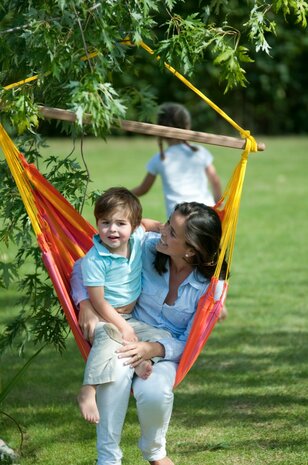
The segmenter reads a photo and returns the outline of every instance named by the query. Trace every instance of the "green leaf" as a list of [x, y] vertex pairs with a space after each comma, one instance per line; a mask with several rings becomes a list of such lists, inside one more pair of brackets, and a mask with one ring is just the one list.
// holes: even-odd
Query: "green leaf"
[[214, 64], [219, 64], [226, 61], [230, 60], [234, 54], [234, 51], [231, 49], [229, 49], [218, 55], [214, 60]]
[[18, 271], [16, 265], [11, 263], [7, 263], [2, 261], [0, 263], [0, 286], [6, 288], [8, 288], [10, 284], [18, 275]]

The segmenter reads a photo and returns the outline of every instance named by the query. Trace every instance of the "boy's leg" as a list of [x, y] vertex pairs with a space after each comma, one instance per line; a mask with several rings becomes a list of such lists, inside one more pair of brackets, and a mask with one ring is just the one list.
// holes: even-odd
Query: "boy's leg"
[[80, 410], [82, 415], [85, 420], [91, 423], [97, 424], [99, 421], [99, 413], [96, 402], [96, 386], [92, 385], [83, 385], [80, 390], [77, 398]]
[[114, 370], [114, 365], [116, 357], [115, 352], [119, 345], [119, 343], [109, 338], [105, 330], [105, 323], [101, 322], [96, 325], [93, 344], [87, 361], [85, 369], [83, 385], [78, 396], [78, 401], [81, 412], [84, 418], [91, 423], [98, 423], [99, 419], [99, 412], [96, 403], [96, 386], [100, 384], [106, 383], [114, 380], [115, 375]]
[[151, 360], [143, 360], [139, 365], [135, 367], [135, 372], [137, 376], [145, 380], [146, 379], [151, 375], [152, 371], [152, 366], [153, 364]]
[[[149, 325], [133, 318], [129, 320], [129, 321], [133, 328], [140, 341], [156, 342], [157, 340], [162, 339], [172, 338], [171, 333], [165, 330], [160, 328], [156, 328]], [[160, 357], [154, 357], [152, 361], [154, 364], [163, 359]]]
[[123, 339], [121, 334], [117, 327], [114, 324], [110, 323], [105, 323], [104, 326], [105, 331], [109, 337], [120, 344], [124, 343], [123, 342]]
[[154, 463], [163, 459], [167, 460], [166, 451], [166, 436], [172, 412], [173, 404], [173, 387], [175, 379], [177, 364], [170, 362], [157, 362], [153, 367], [153, 374], [146, 380], [135, 377], [133, 381], [133, 389], [137, 404], [138, 416], [141, 428], [141, 438], [139, 442], [139, 446], [145, 459]]
[[[147, 379], [150, 375], [152, 371], [152, 363], [151, 361], [147, 361], [145, 360], [135, 368], [135, 373], [140, 377], [143, 379]], [[114, 324], [110, 323], [105, 323], [104, 328], [109, 337], [114, 340], [122, 344], [123, 340], [122, 336], [120, 332]], [[127, 320], [130, 321], [130, 319]]]
[[[168, 331], [161, 329], [156, 328], [149, 325], [133, 318], [131, 318], [127, 321], [129, 321], [140, 341], [156, 342], [158, 339], [171, 337], [171, 335]], [[151, 375], [152, 371], [152, 365], [162, 359], [161, 357], [156, 357], [151, 360], [146, 360], [139, 364], [135, 369], [136, 375], [143, 379], [147, 379]]]
[[127, 321], [131, 324], [133, 328], [139, 339], [139, 340], [146, 341], [150, 341], [154, 342], [158, 339], [166, 338], [170, 338], [173, 336], [168, 331], [160, 328], [156, 328], [148, 324], [141, 321], [134, 319], [136, 318], [132, 318]]
[[109, 337], [105, 330], [106, 323], [100, 321], [95, 328], [93, 344], [87, 360], [84, 375], [84, 379], [83, 384], [96, 385], [114, 381], [115, 376], [113, 367], [116, 359], [115, 352], [119, 347], [120, 343]]

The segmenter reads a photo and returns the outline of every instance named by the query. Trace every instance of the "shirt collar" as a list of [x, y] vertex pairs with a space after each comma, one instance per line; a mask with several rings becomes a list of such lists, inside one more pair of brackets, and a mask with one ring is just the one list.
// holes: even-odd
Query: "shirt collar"
[[198, 290], [203, 290], [206, 280], [207, 279], [198, 272], [199, 271], [194, 270], [186, 279], [184, 282], [186, 282], [190, 284], [193, 287]]
[[[196, 270], [193, 270], [185, 280], [181, 283], [179, 287], [183, 285], [189, 284], [189, 285], [198, 290], [203, 290], [207, 279]], [[168, 260], [166, 264], [167, 269], [167, 273], [165, 273], [165, 281], [169, 283], [170, 268], [170, 264]]]

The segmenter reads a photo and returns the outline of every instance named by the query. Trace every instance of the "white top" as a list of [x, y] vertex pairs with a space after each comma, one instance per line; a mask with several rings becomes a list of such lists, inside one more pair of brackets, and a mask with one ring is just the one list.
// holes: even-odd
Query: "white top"
[[167, 215], [169, 217], [177, 203], [188, 202], [194, 201], [206, 204], [212, 206], [216, 203], [208, 185], [208, 181], [205, 170], [213, 161], [213, 156], [207, 149], [201, 146], [197, 146], [198, 150], [194, 151], [184, 143], [174, 145], [170, 146], [164, 151], [165, 159], [161, 159], [160, 153], [155, 154], [150, 160], [147, 165], [147, 171], [151, 174], [161, 176], [163, 186]]

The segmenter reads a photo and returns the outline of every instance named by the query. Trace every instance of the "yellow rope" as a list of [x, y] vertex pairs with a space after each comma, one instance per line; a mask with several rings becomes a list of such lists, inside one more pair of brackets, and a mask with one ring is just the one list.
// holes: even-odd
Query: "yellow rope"
[[32, 76], [23, 80], [10, 84], [4, 87], [5, 90], [9, 90], [20, 86], [32, 81], [37, 80], [39, 76], [37, 75], [33, 75], [35, 76]]
[[220, 201], [223, 206], [224, 216], [222, 223], [222, 230], [223, 230], [221, 242], [221, 252], [218, 259], [215, 275], [218, 279], [222, 264], [224, 259], [226, 259], [228, 268], [227, 273], [229, 275], [230, 268], [232, 260], [235, 242], [235, 236], [238, 219], [240, 203], [247, 164], [251, 141], [248, 138], [246, 147], [242, 153], [240, 162], [237, 164], [223, 195]]
[[[170, 65], [164, 61], [164, 66], [181, 81], [204, 101], [219, 114], [240, 133], [241, 137], [245, 139], [249, 139], [251, 142], [250, 151], [257, 152], [257, 143], [254, 138], [250, 134], [250, 132], [242, 128], [231, 118], [221, 109], [190, 82]], [[140, 45], [145, 51], [154, 56], [154, 51], [146, 44], [142, 41], [136, 45]], [[157, 59], [159, 60], [160, 58], [158, 55]]]

